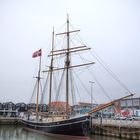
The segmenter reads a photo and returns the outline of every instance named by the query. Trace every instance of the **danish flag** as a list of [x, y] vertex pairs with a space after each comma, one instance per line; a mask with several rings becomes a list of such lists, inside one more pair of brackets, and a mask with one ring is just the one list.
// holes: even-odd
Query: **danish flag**
[[32, 58], [39, 57], [37, 56], [42, 56], [42, 50], [40, 49], [32, 54]]

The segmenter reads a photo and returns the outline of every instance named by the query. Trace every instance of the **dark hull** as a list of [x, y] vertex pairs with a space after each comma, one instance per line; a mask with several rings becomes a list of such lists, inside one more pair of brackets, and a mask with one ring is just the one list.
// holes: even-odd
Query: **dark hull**
[[90, 130], [90, 117], [88, 116], [82, 116], [84, 117], [80, 117], [66, 120], [54, 122], [45, 123], [41, 122], [38, 122], [26, 120], [22, 120], [22, 123], [28, 128], [36, 130], [43, 132], [55, 134], [65, 135], [78, 136], [87, 136], [89, 134]]

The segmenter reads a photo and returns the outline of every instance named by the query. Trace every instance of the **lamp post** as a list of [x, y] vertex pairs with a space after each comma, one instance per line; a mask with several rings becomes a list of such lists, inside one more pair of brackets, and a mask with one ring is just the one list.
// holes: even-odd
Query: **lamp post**
[[93, 93], [92, 89], [93, 91], [92, 86], [95, 82], [91, 81], [88, 82], [91, 84], [91, 108], [93, 104], [92, 100], [93, 102], [93, 98], [92, 91]]

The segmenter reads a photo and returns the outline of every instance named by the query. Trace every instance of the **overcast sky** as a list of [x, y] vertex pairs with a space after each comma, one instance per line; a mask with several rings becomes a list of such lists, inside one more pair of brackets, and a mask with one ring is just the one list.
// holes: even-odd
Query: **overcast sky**
[[[79, 29], [82, 29], [80, 35], [98, 55], [120, 79], [132, 92], [136, 93], [135, 97], [140, 97], [140, 26], [140, 0], [23, 0], [0, 0], [0, 97], [0, 102], [12, 101], [15, 102], [28, 102], [31, 96], [33, 88], [33, 76], [35, 76], [36, 60], [31, 57], [33, 52], [41, 48], [43, 49], [43, 55], [47, 54], [49, 49], [48, 44], [53, 26], [57, 28], [64, 24], [66, 21], [66, 14], [69, 13], [70, 19], [72, 24]], [[102, 84], [112, 99], [119, 97], [122, 95], [126, 95], [126, 91], [120, 87], [112, 84], [112, 81], [108, 80], [108, 76], [104, 75], [99, 68], [101, 67], [95, 59], [96, 63], [95, 69], [96, 67], [95, 75]], [[94, 97], [99, 101], [105, 101], [102, 92], [98, 89], [98, 85], [95, 83], [93, 88], [94, 90]], [[90, 80], [95, 81], [89, 77], [85, 80], [87, 88], [91, 88], [88, 82]], [[85, 99], [83, 94], [82, 97], [86, 103], [89, 99], [89, 96]]]

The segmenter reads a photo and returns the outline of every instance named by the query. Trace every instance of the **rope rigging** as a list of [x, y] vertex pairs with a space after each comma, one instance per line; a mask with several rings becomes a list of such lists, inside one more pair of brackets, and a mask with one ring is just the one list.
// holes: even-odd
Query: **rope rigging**
[[58, 87], [57, 93], [56, 94], [55, 101], [58, 101], [59, 100], [61, 88], [62, 84], [65, 71], [65, 68], [64, 70], [61, 77], [59, 86]]
[[[90, 50], [90, 53], [98, 62], [109, 74], [112, 78], [118, 82], [127, 92], [131, 93], [129, 89], [121, 82], [117, 75], [113, 73], [110, 69], [99, 57], [95, 52], [93, 54]], [[110, 100], [112, 100], [106, 91], [94, 75], [91, 71], [90, 71], [88, 66], [86, 66], [86, 68], [92, 76], [95, 81], [102, 91], [107, 97]], [[55, 100], [58, 101], [58, 99], [59, 99], [61, 95], [60, 94], [62, 88], [63, 90], [62, 83], [64, 81], [63, 78], [65, 72], [65, 68], [60, 79], [60, 83], [58, 87], [57, 94], [56, 92]], [[71, 69], [70, 71], [70, 75], [71, 87], [72, 99], [74, 99], [74, 89], [75, 89], [73, 85], [72, 81], [76, 81], [74, 79], [74, 77], [71, 72]], [[91, 96], [89, 93], [88, 89], [85, 86], [78, 76], [78, 75], [75, 74], [77, 78], [87, 93]], [[80, 55], [77, 52], [73, 53], [77, 55], [82, 59], [83, 63], [84, 61], [88, 61], [89, 60], [85, 59]], [[58, 40], [57, 43], [57, 45], [60, 45], [64, 50], [65, 43], [63, 42], [64, 43], [60, 43]], [[58, 68], [61, 63], [60, 59], [59, 58], [57, 62], [60, 63], [56, 65], [58, 65]], [[73, 42], [70, 38], [70, 40], [73, 45], [74, 46], [75, 46], [75, 42]], [[76, 36], [77, 35], [82, 43], [82, 44], [86, 44], [82, 42], [79, 36], [79, 34], [78, 36], [76, 32]], [[63, 39], [65, 39], [65, 36], [63, 36]], [[64, 55], [61, 55], [61, 57], [64, 57]], [[71, 27], [73, 26], [70, 23]], [[97, 103], [95, 100], [95, 99], [93, 100]], [[57, 58], [56, 56], [55, 59]], [[67, 50], [66, 51], [67, 53]], [[74, 104], [74, 101], [73, 102]]]
[[35, 93], [37, 85], [37, 81], [36, 81], [32, 94], [31, 98], [30, 99], [29, 103], [34, 103], [34, 101], [33, 101], [35, 97], [35, 94], [37, 93]]
[[74, 78], [72, 74], [72, 70], [70, 70], [70, 76], [71, 88], [72, 101], [72, 105], [74, 105], [76, 103], [75, 98], [76, 100], [75, 94], [74, 81], [73, 83], [74, 79]]
[[[90, 53], [99, 63], [108, 73], [113, 79], [117, 81], [119, 85], [125, 89], [128, 93], [132, 93], [131, 92], [129, 89], [120, 79], [107, 65], [97, 54], [94, 50], [94, 53], [93, 53], [90, 51], [89, 50]], [[79, 39], [83, 44], [87, 44], [86, 46], [90, 46], [91, 45], [87, 45], [89, 44], [85, 42], [86, 43], [83, 42], [83, 38], [82, 40], [81, 38], [77, 33], [77, 35]]]
[[98, 85], [102, 91], [107, 97], [110, 101], [112, 100], [110, 96], [109, 96], [107, 92], [100, 83], [95, 76], [96, 75], [92, 75], [94, 74], [88, 69], [90, 68], [87, 68], [88, 70], [91, 74], [93, 78]]
[[[88, 90], [85, 86], [81, 79], [79, 78], [77, 74], [75, 74], [75, 75], [85, 90], [88, 94], [90, 96], [91, 96]], [[93, 97], [94, 102], [97, 104], [97, 102]]]
[[44, 87], [41, 93], [42, 93], [42, 94], [41, 98], [40, 103], [46, 103], [46, 101], [44, 101], [44, 99], [47, 87], [48, 87], [48, 83], [49, 75], [48, 73], [46, 80], [45, 81]]
[[[98, 54], [93, 54], [91, 51], [91, 53], [96, 59], [103, 68], [112, 76], [112, 79], [113, 77], [115, 81], [116, 80], [128, 93], [132, 93], [130, 91], [126, 86], [119, 78], [116, 74], [112, 71], [111, 70], [103, 61], [104, 60], [100, 60], [102, 59], [98, 56], [96, 55]], [[94, 53], [95, 53], [95, 52], [94, 51]]]

